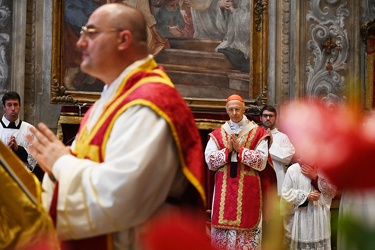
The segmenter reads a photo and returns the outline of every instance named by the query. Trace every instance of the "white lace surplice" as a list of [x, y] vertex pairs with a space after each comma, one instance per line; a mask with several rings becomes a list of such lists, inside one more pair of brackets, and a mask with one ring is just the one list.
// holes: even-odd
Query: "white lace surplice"
[[302, 174], [300, 166], [297, 162], [291, 166], [287, 171], [282, 189], [282, 211], [285, 217], [284, 218], [285, 237], [286, 243], [292, 249], [327, 250], [331, 249], [331, 245], [330, 212], [330, 208], [332, 200], [335, 195], [336, 189], [333, 185], [329, 184], [320, 174], [318, 180], [318, 185], [321, 195], [319, 200], [313, 202], [309, 201], [307, 206], [299, 207], [301, 205], [306, 201], [309, 193], [314, 190], [310, 179]]
[[295, 148], [290, 141], [287, 135], [277, 130], [277, 128], [271, 129], [272, 139], [272, 144], [269, 150], [273, 163], [276, 174], [277, 180], [277, 187], [278, 195], [281, 196], [281, 192], [283, 183], [285, 176], [287, 166], [290, 162], [295, 152]]

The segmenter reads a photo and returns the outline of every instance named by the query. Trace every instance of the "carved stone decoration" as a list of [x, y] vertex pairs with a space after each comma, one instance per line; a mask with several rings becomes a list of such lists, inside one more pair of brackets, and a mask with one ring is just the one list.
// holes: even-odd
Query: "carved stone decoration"
[[269, 2], [260, 0], [255, 0], [254, 8], [254, 12], [256, 15], [255, 21], [256, 31], [260, 32], [261, 31], [261, 27], [263, 16], [263, 12], [267, 13], [268, 3]]
[[35, 115], [36, 109], [34, 103], [35, 89], [36, 79], [35, 71], [36, 67], [35, 62], [35, 50], [36, 44], [35, 40], [36, 34], [36, 13], [35, 15], [36, 7], [36, 1], [27, 1], [26, 23], [27, 27], [25, 35], [26, 35], [25, 40], [25, 67], [24, 90], [24, 96], [23, 100], [24, 110], [24, 120], [28, 121], [32, 121], [32, 119]]
[[328, 104], [333, 104], [345, 99], [344, 94], [345, 87], [344, 82], [344, 74], [347, 68], [347, 64], [349, 47], [349, 43], [347, 31], [344, 26], [345, 17], [349, 16], [349, 12], [346, 6], [347, 2], [339, 4], [339, 0], [326, 0], [326, 5], [319, 0], [310, 0], [309, 2], [311, 9], [307, 14], [307, 21], [313, 22], [310, 27], [311, 40], [308, 41], [307, 48], [313, 52], [313, 59], [309, 58], [306, 69], [308, 78], [306, 89], [307, 96], [322, 98], [320, 99]]
[[[7, 33], [0, 32], [0, 91], [5, 91], [6, 84], [8, 80], [9, 74], [8, 75], [9, 69], [9, 67], [8, 62], [6, 56], [7, 52], [6, 45], [9, 43], [10, 39], [10, 35]], [[8, 22], [11, 18], [11, 12], [8, 7], [4, 4], [4, 1], [0, 0], [0, 27], [5, 27]]]
[[283, 23], [282, 28], [282, 45], [281, 43], [282, 50], [281, 48], [282, 53], [281, 57], [283, 58], [281, 59], [282, 65], [282, 75], [281, 79], [282, 85], [282, 94], [283, 98], [287, 99], [289, 97], [290, 69], [290, 31], [291, 33], [290, 26], [291, 15], [290, 10], [290, 4], [291, 6], [290, 0], [283, 0], [282, 5], [282, 19]]

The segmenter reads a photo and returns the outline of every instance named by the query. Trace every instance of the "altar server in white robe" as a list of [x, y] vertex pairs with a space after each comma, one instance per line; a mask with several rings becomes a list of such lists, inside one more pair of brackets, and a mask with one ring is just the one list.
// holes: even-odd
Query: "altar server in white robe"
[[299, 160], [300, 163], [296, 163], [288, 168], [282, 188], [282, 212], [284, 216], [285, 240], [286, 249], [310, 249], [331, 250], [331, 245], [330, 207], [336, 192], [336, 187], [329, 183], [317, 170], [316, 166], [304, 162]]
[[34, 169], [37, 163], [31, 154], [30, 155], [27, 149], [29, 143], [26, 139], [27, 134], [31, 135], [30, 128], [34, 126], [24, 121], [20, 120], [19, 114], [21, 107], [21, 98], [17, 92], [10, 91], [3, 95], [2, 99], [4, 114], [0, 121], [0, 140], [11, 149], [18, 156], [20, 160], [24, 162], [27, 168], [31, 171]]
[[272, 136], [272, 143], [269, 152], [271, 156], [277, 179], [277, 191], [279, 196], [281, 196], [281, 191], [287, 168], [291, 161], [295, 153], [295, 149], [293, 145], [290, 141], [287, 135], [283, 133], [276, 128], [277, 114], [276, 108], [270, 105], [265, 105], [261, 110], [261, 119], [262, 125]]

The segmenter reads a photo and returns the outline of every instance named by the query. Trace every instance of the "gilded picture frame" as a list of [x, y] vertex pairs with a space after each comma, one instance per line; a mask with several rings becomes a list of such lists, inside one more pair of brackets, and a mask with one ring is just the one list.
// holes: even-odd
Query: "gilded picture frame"
[[361, 26], [361, 33], [366, 49], [365, 64], [366, 62], [365, 96], [365, 108], [369, 109], [369, 110], [373, 109], [375, 105], [374, 98], [375, 75], [375, 20], [371, 20], [373, 21], [367, 22]]
[[[250, 53], [249, 57], [250, 65], [249, 72], [246, 72], [247, 83], [244, 97], [249, 107], [261, 105], [267, 103], [268, 64], [268, 1], [254, 0], [249, 0], [251, 15], [249, 26], [250, 32]], [[86, 103], [91, 104], [99, 98], [101, 92], [96, 89], [92, 91], [90, 87], [82, 90], [71, 88], [66, 86], [67, 79], [65, 66], [70, 55], [67, 49], [67, 41], [66, 37], [67, 31], [65, 15], [66, 0], [53, 0], [52, 50], [52, 65], [51, 88], [51, 103], [69, 105]], [[193, 89], [197, 86], [192, 86], [180, 91], [188, 104], [192, 110], [201, 111], [221, 111], [225, 110], [225, 99], [230, 91], [220, 92], [221, 88], [219, 84], [216, 88], [217, 90], [217, 96], [215, 91], [209, 91], [210, 95], [198, 95], [190, 94], [190, 88]], [[179, 91], [178, 78], [171, 72], [170, 65], [165, 65], [165, 68]], [[244, 79], [237, 79], [236, 73], [232, 83], [234, 85]], [[192, 72], [193, 68], [185, 67], [186, 76]], [[156, 61], [163, 66], [158, 60], [167, 55], [159, 55], [155, 56]], [[179, 54], [179, 48], [173, 50], [174, 53]], [[183, 44], [183, 40], [178, 44]], [[235, 88], [232, 92], [236, 92]]]

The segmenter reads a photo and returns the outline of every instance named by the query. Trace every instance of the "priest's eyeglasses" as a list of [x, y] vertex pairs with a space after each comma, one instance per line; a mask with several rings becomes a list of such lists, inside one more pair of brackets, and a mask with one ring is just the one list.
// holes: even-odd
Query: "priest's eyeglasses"
[[95, 36], [96, 35], [100, 33], [115, 32], [119, 32], [122, 30], [117, 28], [112, 28], [108, 30], [100, 31], [96, 29], [98, 28], [82, 26], [80, 32], [81, 37], [86, 38], [93, 39]]

